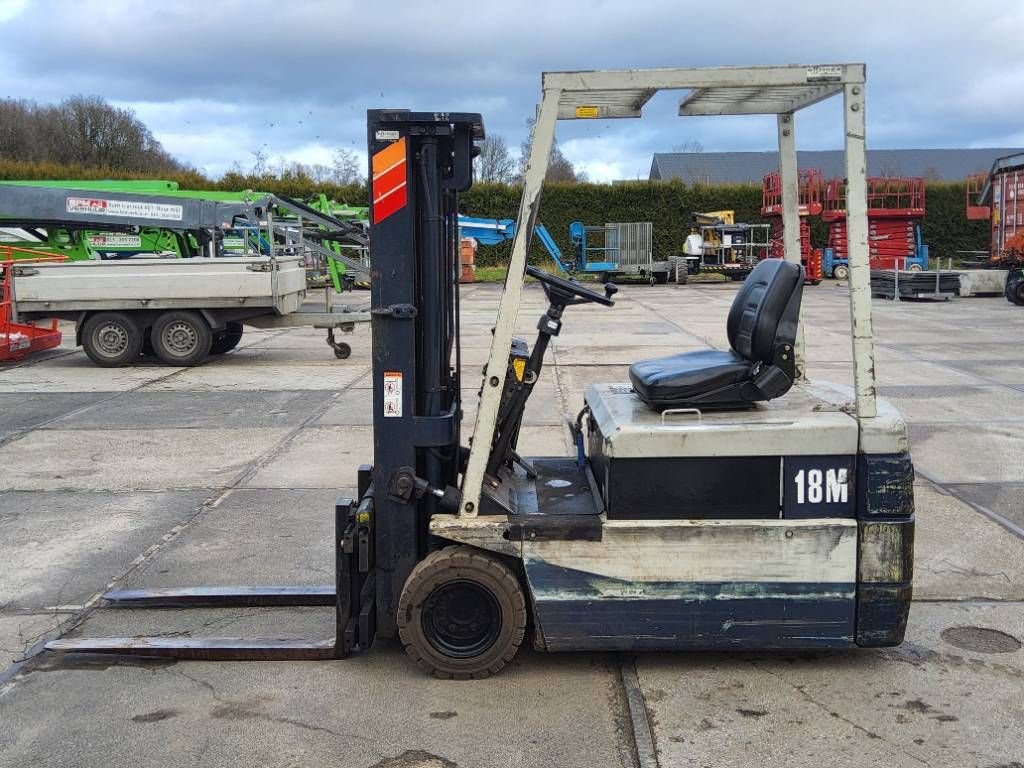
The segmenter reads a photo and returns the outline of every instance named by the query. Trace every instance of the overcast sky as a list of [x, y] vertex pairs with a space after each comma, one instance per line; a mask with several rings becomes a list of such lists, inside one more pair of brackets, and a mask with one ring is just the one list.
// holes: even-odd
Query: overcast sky
[[[1021, 94], [1024, 83], [1024, 3], [1020, 0], [832, 1], [716, 2], [617, 0], [422, 2], [261, 0], [229, 1], [0, 0], [0, 94], [46, 102], [74, 94], [95, 94], [134, 110], [172, 154], [215, 176], [237, 162], [248, 167], [256, 150], [290, 160], [328, 163], [334, 147], [347, 147], [365, 156], [365, 110], [370, 107], [482, 112], [488, 132], [501, 135], [517, 153], [536, 103], [542, 70], [864, 61], [868, 66], [868, 145], [879, 148], [1024, 146]], [[773, 118], [677, 118], [674, 111], [679, 94], [661, 94], [645, 109], [646, 120], [560, 123], [558, 137], [567, 156], [597, 181], [648, 176], [652, 153], [698, 141], [706, 151], [772, 149], [776, 138]], [[840, 100], [834, 99], [799, 114], [797, 142], [802, 150], [840, 147]]]

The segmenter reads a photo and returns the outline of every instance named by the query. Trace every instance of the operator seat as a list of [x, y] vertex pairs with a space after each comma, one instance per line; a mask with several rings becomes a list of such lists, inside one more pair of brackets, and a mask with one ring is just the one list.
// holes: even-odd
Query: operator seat
[[725, 351], [713, 350], [691, 352], [633, 363], [629, 372], [634, 390], [643, 401], [657, 410], [681, 407], [716, 408], [723, 409], [745, 407], [781, 396], [791, 388], [795, 377], [794, 348], [805, 272], [801, 266], [774, 257], [759, 263], [747, 278], [735, 297], [728, 316], [727, 333], [731, 348]]

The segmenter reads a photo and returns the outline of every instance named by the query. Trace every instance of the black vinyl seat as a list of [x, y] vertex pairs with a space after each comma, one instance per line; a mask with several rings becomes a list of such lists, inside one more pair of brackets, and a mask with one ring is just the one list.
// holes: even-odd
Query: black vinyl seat
[[705, 350], [637, 362], [630, 367], [630, 377], [634, 390], [643, 401], [658, 410], [680, 407], [719, 408], [742, 407], [781, 396], [791, 388], [795, 377], [794, 349], [804, 278], [803, 267], [775, 258], [760, 262], [747, 278], [734, 299], [727, 321], [727, 333], [731, 348], [725, 351]]

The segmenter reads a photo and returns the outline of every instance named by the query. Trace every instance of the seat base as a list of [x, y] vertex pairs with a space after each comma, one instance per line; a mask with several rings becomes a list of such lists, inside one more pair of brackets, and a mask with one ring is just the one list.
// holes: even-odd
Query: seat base
[[657, 410], [685, 407], [698, 407], [702, 409], [722, 409], [747, 408], [763, 398], [754, 385], [755, 366], [731, 350], [703, 350], [633, 363], [629, 371], [632, 385], [640, 399]]

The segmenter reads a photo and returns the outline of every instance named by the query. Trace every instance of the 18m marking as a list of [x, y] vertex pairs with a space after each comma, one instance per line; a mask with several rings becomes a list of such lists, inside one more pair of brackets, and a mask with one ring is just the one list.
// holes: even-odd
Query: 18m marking
[[846, 468], [832, 468], [827, 470], [815, 469], [798, 471], [793, 479], [796, 484], [796, 503], [801, 505], [805, 503], [817, 504], [822, 502], [829, 503], [846, 503], [848, 499], [848, 472]]

